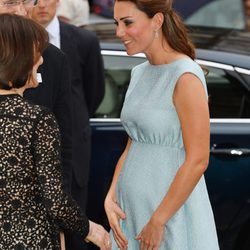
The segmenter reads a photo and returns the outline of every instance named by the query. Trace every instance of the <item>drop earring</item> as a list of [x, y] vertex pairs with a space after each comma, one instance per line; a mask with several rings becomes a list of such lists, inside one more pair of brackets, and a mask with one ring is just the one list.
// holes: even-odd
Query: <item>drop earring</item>
[[159, 38], [159, 34], [157, 30], [155, 32], [155, 38], [158, 39]]

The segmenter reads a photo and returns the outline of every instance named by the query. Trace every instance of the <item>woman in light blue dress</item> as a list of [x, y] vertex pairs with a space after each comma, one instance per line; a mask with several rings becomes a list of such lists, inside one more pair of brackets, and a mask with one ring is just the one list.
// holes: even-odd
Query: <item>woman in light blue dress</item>
[[135, 67], [132, 71], [131, 80], [125, 99], [121, 115], [121, 121], [129, 137], [127, 145], [117, 164], [110, 189], [105, 200], [105, 208], [112, 231], [113, 238], [112, 249], [147, 250], [219, 250], [214, 220], [203, 174], [208, 165], [209, 155], [209, 142], [210, 134], [206, 84], [203, 71], [194, 60], [195, 56], [194, 48], [187, 36], [184, 25], [172, 8], [172, 0], [115, 0], [114, 15], [117, 25], [116, 33], [125, 45], [128, 54], [145, 53], [148, 61]]

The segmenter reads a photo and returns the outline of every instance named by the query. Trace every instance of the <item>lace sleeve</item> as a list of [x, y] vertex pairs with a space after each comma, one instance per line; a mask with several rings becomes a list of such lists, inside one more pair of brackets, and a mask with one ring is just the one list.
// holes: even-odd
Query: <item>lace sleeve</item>
[[53, 114], [48, 112], [43, 114], [34, 130], [34, 155], [35, 167], [37, 174], [40, 189], [44, 204], [48, 212], [48, 215], [52, 217], [61, 227], [79, 233], [84, 239], [87, 235], [89, 230], [89, 223], [87, 217], [82, 212], [74, 200], [63, 192], [62, 183], [62, 175], [60, 151], [60, 137], [58, 125]]

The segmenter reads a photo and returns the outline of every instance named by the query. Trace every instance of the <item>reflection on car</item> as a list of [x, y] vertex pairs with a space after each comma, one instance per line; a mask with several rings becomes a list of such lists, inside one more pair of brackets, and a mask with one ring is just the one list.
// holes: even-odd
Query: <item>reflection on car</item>
[[[244, 11], [244, 0], [188, 0], [174, 0], [173, 5], [174, 9], [178, 12], [185, 22], [186, 24], [193, 25], [207, 26], [214, 27], [233, 28], [242, 29], [246, 28], [246, 23]], [[92, 9], [94, 13], [103, 16], [107, 18], [113, 18], [113, 10], [114, 0], [94, 0]]]
[[185, 23], [189, 25], [198, 25], [210, 27], [218, 27], [229, 28], [246, 29], [246, 23], [243, 4], [243, 0], [215, 0], [213, 1], [206, 1], [207, 3], [200, 8], [185, 19]]
[[[197, 62], [209, 71], [206, 77], [209, 96], [209, 102], [211, 121], [211, 146], [210, 163], [205, 175], [209, 195], [214, 213], [219, 240], [221, 250], [250, 250], [250, 244], [249, 236], [250, 228], [250, 106], [250, 33], [238, 30], [189, 27], [191, 37], [197, 47]], [[101, 41], [102, 54], [104, 61], [106, 81], [106, 91], [105, 96], [95, 115], [91, 120], [92, 132], [92, 154], [90, 180], [89, 186], [88, 217], [108, 227], [103, 206], [104, 199], [110, 185], [116, 163], [126, 144], [127, 136], [120, 123], [119, 117], [125, 95], [130, 79], [131, 68], [147, 60], [141, 53], [134, 56], [128, 56], [123, 46], [115, 38], [113, 24], [101, 24], [87, 27], [96, 32]]]

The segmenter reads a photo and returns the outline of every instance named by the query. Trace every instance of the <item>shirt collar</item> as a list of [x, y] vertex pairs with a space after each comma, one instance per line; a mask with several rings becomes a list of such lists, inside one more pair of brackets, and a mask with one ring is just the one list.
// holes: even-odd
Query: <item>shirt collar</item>
[[51, 43], [59, 48], [60, 48], [60, 32], [59, 21], [57, 17], [58, 16], [54, 16], [54, 17], [51, 21], [47, 26], [46, 29], [49, 34], [50, 43]]

